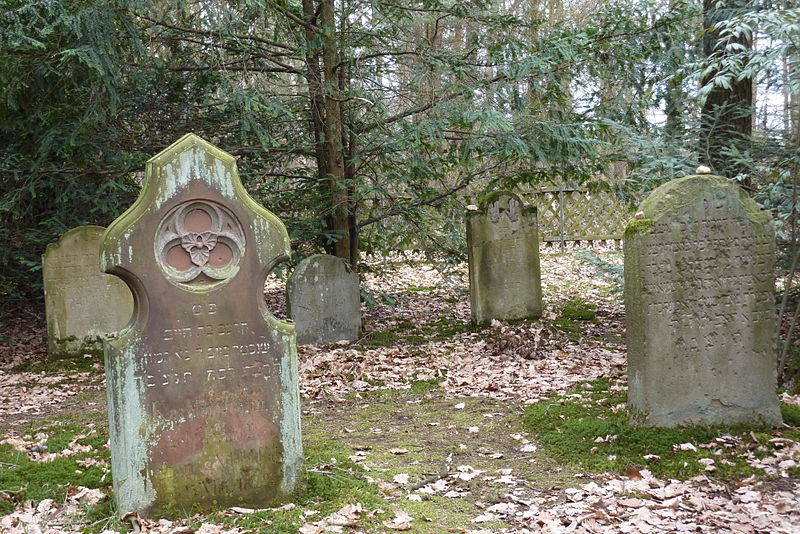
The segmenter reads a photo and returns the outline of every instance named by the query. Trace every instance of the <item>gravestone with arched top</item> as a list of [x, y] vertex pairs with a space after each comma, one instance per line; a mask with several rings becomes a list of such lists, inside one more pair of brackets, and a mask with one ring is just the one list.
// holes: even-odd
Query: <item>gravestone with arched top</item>
[[360, 291], [358, 274], [352, 271], [344, 259], [325, 254], [318, 254], [309, 257], [300, 262], [288, 280], [286, 288], [288, 311], [296, 326], [298, 344], [314, 344], [331, 343], [339, 341], [354, 341], [358, 338], [361, 327]]
[[133, 311], [133, 299], [130, 290], [122, 280], [101, 272], [99, 268], [99, 244], [105, 228], [98, 226], [79, 226], [68, 231], [56, 242], [48, 245], [42, 259], [44, 292], [48, 341], [48, 356], [52, 358], [81, 357], [87, 354], [100, 355], [103, 351], [103, 338], [117, 332], [127, 325]]
[[292, 493], [302, 461], [299, 398], [294, 325], [274, 318], [266, 308], [262, 289], [265, 278], [275, 265], [289, 257], [289, 236], [280, 220], [253, 200], [241, 184], [233, 157], [190, 133], [148, 161], [144, 186], [137, 201], [106, 230], [101, 248], [101, 268], [126, 280], [135, 292], [134, 326], [106, 344], [106, 366], [114, 490], [119, 513], [136, 512], [146, 515], [175, 515], [192, 511], [204, 512], [230, 506], [264, 507]]
[[629, 404], [634, 422], [669, 427], [688, 424], [781, 423], [776, 393], [776, 381], [775, 237], [770, 214], [762, 209], [736, 184], [721, 176], [695, 175], [671, 181], [654, 190], [642, 204], [637, 218], [628, 223], [624, 240], [626, 329], [628, 358]]

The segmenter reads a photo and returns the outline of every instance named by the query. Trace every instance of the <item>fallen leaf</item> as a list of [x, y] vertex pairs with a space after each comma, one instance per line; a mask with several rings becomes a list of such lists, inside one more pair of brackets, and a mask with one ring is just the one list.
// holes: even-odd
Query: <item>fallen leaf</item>
[[638, 469], [630, 467], [626, 469], [626, 474], [630, 479], [635, 480], [640, 480], [643, 478], [641, 473]]
[[400, 473], [395, 475], [394, 474], [393, 480], [395, 483], [400, 484], [407, 484], [409, 480], [409, 475], [406, 473]]
[[414, 518], [404, 511], [399, 509], [393, 510], [394, 518], [390, 521], [384, 521], [382, 525], [392, 530], [403, 531], [412, 529], [411, 523]]
[[346, 505], [336, 512], [326, 517], [323, 521], [329, 525], [347, 527], [354, 527], [360, 525], [360, 517], [363, 512], [362, 504], [358, 503]]

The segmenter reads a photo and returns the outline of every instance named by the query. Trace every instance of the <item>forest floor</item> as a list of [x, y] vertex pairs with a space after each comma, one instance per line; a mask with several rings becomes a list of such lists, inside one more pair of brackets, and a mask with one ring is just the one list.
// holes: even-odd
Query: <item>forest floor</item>
[[[785, 426], [665, 429], [631, 428], [627, 423], [625, 345], [620, 283], [622, 258], [619, 251], [542, 251], [542, 281], [546, 312], [538, 321], [471, 326], [464, 265], [445, 273], [419, 258], [370, 261], [362, 271], [365, 295], [363, 336], [357, 342], [299, 348], [306, 476], [305, 491], [292, 502], [270, 509], [232, 508], [208, 515], [191, 514], [171, 521], [117, 516], [112, 499], [102, 363], [95, 359], [48, 361], [41, 318], [27, 311], [1, 334], [17, 343], [0, 349], [0, 532], [11, 534], [78, 532], [124, 532], [200, 534], [363, 532], [476, 533], [549, 532], [657, 533], [666, 532], [799, 533], [800, 525], [800, 395], [781, 394]], [[284, 308], [280, 280], [269, 279], [268, 304], [280, 317]]]

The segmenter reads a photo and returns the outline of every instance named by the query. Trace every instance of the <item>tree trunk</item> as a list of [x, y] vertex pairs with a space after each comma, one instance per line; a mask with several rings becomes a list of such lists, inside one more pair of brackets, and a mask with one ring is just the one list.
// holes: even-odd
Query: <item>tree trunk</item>
[[[352, 204], [352, 185], [348, 185], [344, 151], [346, 146], [340, 94], [341, 72], [333, 0], [320, 0], [315, 32], [313, 28], [306, 28], [306, 40], [310, 51], [309, 72], [309, 95], [315, 132], [317, 166], [320, 183], [324, 185], [327, 203], [324, 220], [327, 232], [334, 239], [324, 244], [327, 252], [356, 264], [357, 257], [354, 214]], [[314, 0], [303, 0], [304, 14], [307, 20], [313, 20], [315, 13]]]
[[[752, 190], [751, 179], [745, 166], [733, 161], [722, 153], [723, 149], [748, 143], [752, 134], [753, 83], [751, 77], [740, 80], [731, 80], [730, 88], [715, 86], [709, 93], [701, 111], [702, 127], [700, 138], [701, 143], [699, 154], [701, 162], [711, 167], [713, 172], [733, 178], [738, 175], [742, 175], [741, 185], [747, 190]], [[711, 30], [716, 23], [729, 17], [735, 10], [744, 8], [746, 4], [741, 0], [729, 0], [721, 8], [715, 0], [704, 0], [704, 28], [706, 32], [703, 38], [703, 51], [705, 56], [709, 57], [718, 50], [719, 32]], [[743, 36], [735, 40], [749, 50], [753, 47], [749, 37]], [[716, 73], [712, 72], [702, 82], [704, 86], [710, 83]]]
[[[678, 141], [683, 138], [685, 105], [685, 96], [683, 88], [684, 75], [679, 74], [680, 68], [685, 60], [685, 51], [683, 41], [672, 42], [668, 54], [668, 69], [672, 76], [666, 81], [666, 123], [665, 128], [667, 136]], [[676, 0], [670, 0], [670, 8], [676, 7]]]
[[[797, 151], [800, 147], [800, 93], [788, 91], [786, 99], [787, 139], [790, 150]], [[790, 233], [790, 243], [795, 247], [798, 243], [798, 223], [797, 219], [798, 207], [798, 177], [800, 173], [800, 166], [796, 155], [791, 166], [791, 177], [792, 191], [791, 210], [789, 219]], [[800, 59], [795, 57], [785, 62], [785, 84], [789, 85], [791, 78], [800, 75]]]
[[[305, 37], [307, 49], [305, 60], [308, 68], [307, 74], [308, 92], [312, 121], [315, 151], [319, 177], [324, 178], [328, 173], [327, 169], [323, 167], [325, 161], [323, 141], [324, 116], [323, 91], [319, 47], [315, 45], [315, 30], [311, 27], [305, 27]], [[315, 9], [313, 0], [303, 0], [303, 9], [306, 21], [313, 25], [315, 14]]]

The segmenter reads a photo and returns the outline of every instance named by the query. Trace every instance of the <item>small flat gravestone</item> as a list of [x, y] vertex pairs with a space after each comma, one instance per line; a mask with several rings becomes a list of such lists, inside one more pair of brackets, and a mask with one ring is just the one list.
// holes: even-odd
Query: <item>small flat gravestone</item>
[[774, 296], [775, 240], [769, 213], [763, 211], [734, 183], [720, 176], [687, 176], [660, 186], [641, 204], [641, 211], [626, 229], [624, 245], [629, 390], [628, 399], [634, 423], [671, 427], [686, 424], [725, 424], [741, 422], [781, 423], [776, 394], [776, 316]]
[[510, 320], [541, 317], [542, 311], [541, 280], [539, 258], [536, 207], [525, 207], [518, 195], [505, 191], [491, 193], [482, 203], [478, 211], [467, 211], [467, 242], [468, 246], [471, 312], [473, 321], [480, 324], [495, 320]]
[[309, 256], [299, 264], [290, 277], [287, 284], [287, 297], [288, 311], [296, 326], [298, 344], [312, 344], [331, 343], [342, 340], [351, 341], [358, 339], [361, 325], [360, 295], [358, 274], [350, 270], [344, 259], [324, 254]]
[[85, 354], [101, 355], [103, 351], [103, 337], [121, 330], [130, 321], [133, 311], [133, 298], [129, 289], [123, 281], [113, 276], [102, 273], [99, 268], [99, 247], [104, 228], [99, 226], [80, 226], [68, 231], [56, 242], [48, 245], [42, 260], [48, 342], [48, 353], [51, 358], [81, 357]]
[[289, 236], [280, 220], [253, 200], [241, 184], [233, 157], [190, 133], [147, 162], [145, 182], [138, 200], [106, 230], [101, 248], [101, 268], [125, 279], [132, 288], [137, 303], [133, 326], [106, 343], [106, 369], [114, 491], [119, 513], [172, 516], [193, 511], [205, 512], [230, 506], [265, 507], [289, 495], [294, 490], [302, 460], [297, 362], [294, 325], [274, 318], [266, 308], [262, 290], [267, 274], [290, 254]]

